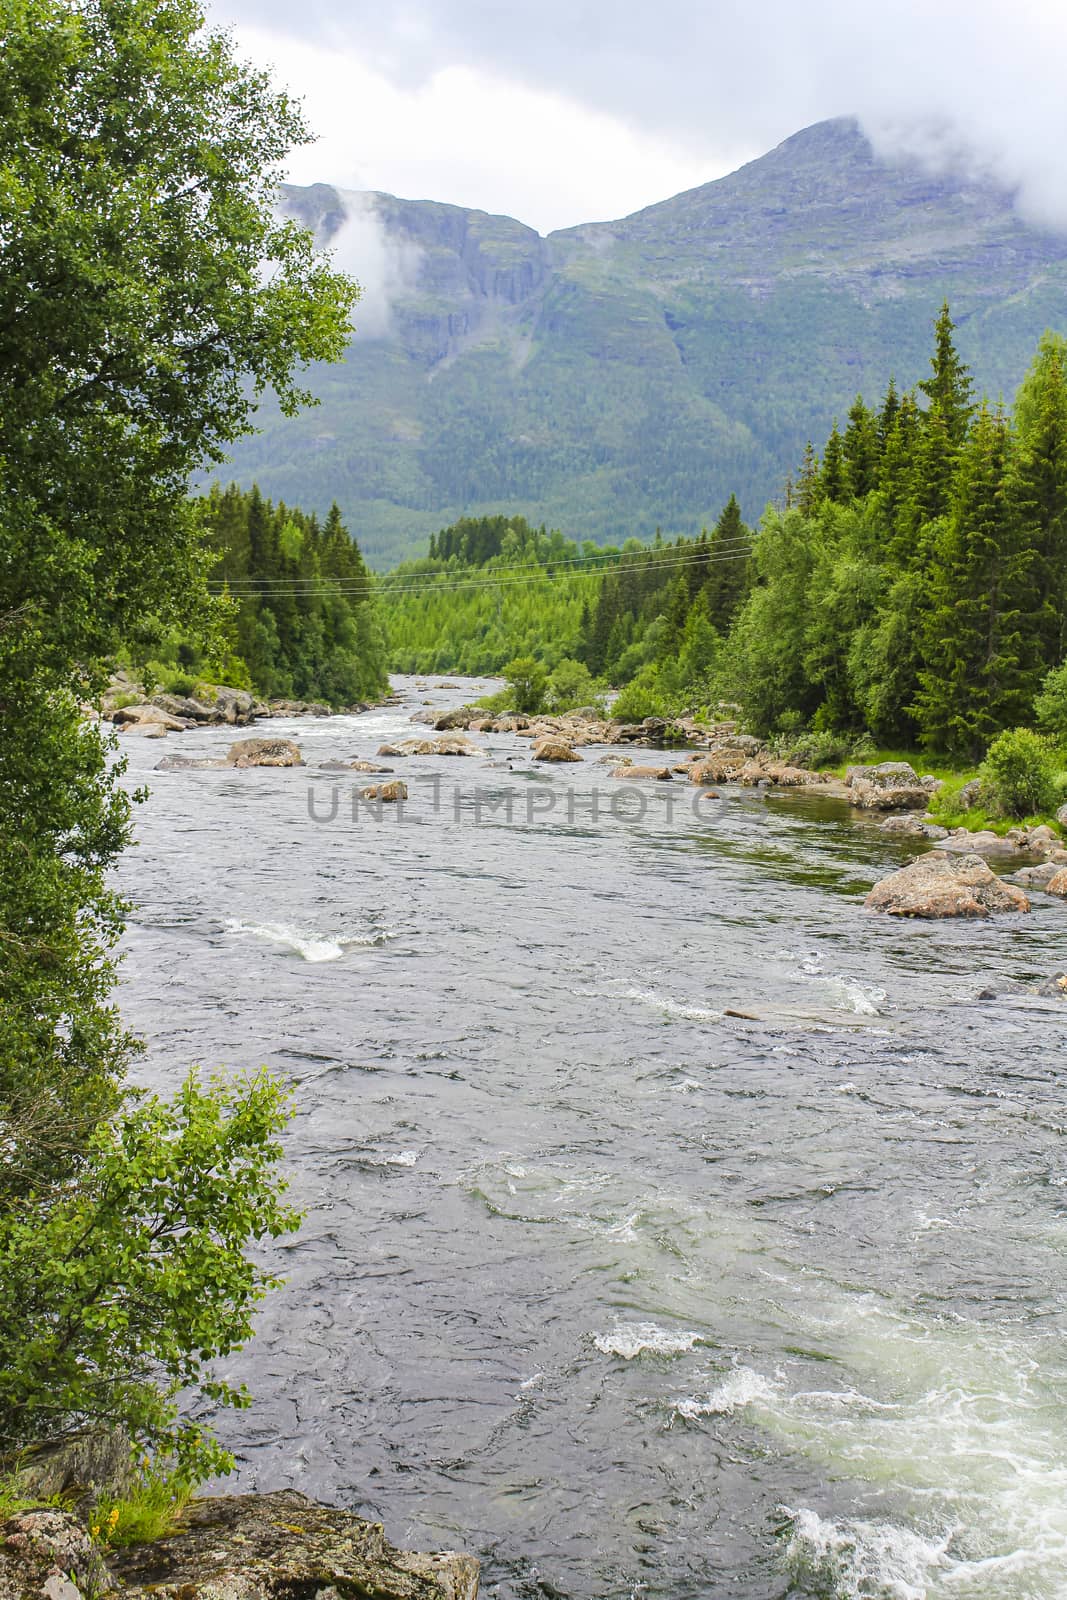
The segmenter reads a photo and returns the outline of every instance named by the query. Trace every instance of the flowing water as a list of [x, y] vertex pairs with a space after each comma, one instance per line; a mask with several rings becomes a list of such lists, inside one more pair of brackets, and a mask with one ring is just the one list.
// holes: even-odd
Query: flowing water
[[[414, 732], [407, 718], [420, 703], [459, 704], [474, 686], [425, 690], [404, 679], [404, 703], [357, 717], [268, 725], [302, 744], [308, 769], [159, 772], [121, 876], [135, 901], [122, 1003], [150, 1043], [145, 1080], [166, 1087], [192, 1064], [280, 1068], [297, 1089], [288, 1160], [307, 1223], [280, 1251], [288, 1286], [267, 1301], [256, 1340], [228, 1370], [253, 1388], [255, 1408], [223, 1419], [244, 1487], [292, 1486], [383, 1519], [393, 1541], [479, 1553], [486, 1596], [652, 1597], [1044, 1600], [1067, 1595], [1067, 1365], [1063, 1295], [1067, 1223], [1067, 1007], [1030, 991], [1064, 963], [1065, 907], [1035, 895], [1033, 915], [972, 925], [902, 923], [863, 911], [867, 886], [903, 858], [900, 847], [832, 802], [740, 791], [700, 806], [686, 784], [618, 785], [591, 748], [581, 765], [531, 768], [526, 741], [486, 735], [486, 758], [395, 761], [412, 792], [403, 812], [351, 813], [352, 776], [316, 770]], [[220, 755], [233, 733], [207, 729], [161, 743], [126, 739], [136, 779], [167, 751]]]

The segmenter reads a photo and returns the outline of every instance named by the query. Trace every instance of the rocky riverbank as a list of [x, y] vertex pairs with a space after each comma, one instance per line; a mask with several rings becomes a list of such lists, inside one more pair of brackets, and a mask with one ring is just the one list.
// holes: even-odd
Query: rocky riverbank
[[7, 1482], [20, 1495], [22, 1507], [0, 1522], [0, 1600], [233, 1600], [341, 1600], [375, 1596], [375, 1600], [477, 1600], [480, 1564], [474, 1557], [456, 1552], [423, 1553], [400, 1550], [387, 1541], [382, 1525], [291, 1491], [195, 1499], [176, 1514], [172, 1526], [159, 1537], [111, 1549], [93, 1526], [93, 1505], [103, 1496], [128, 1494], [132, 1480], [129, 1450], [121, 1434], [96, 1429], [32, 1452]]
[[[86, 708], [87, 714], [110, 722], [122, 733], [135, 732], [149, 738], [162, 738], [170, 734], [213, 725], [245, 726], [263, 719], [275, 718], [328, 717], [335, 714], [353, 715], [372, 709], [371, 703], [361, 703], [341, 708], [334, 708], [322, 703], [279, 698], [268, 700], [258, 698], [248, 691], [225, 685], [199, 685], [195, 693], [187, 695], [164, 692], [149, 692], [125, 673], [116, 673], [98, 708]], [[391, 696], [378, 703], [388, 704], [396, 698]]]

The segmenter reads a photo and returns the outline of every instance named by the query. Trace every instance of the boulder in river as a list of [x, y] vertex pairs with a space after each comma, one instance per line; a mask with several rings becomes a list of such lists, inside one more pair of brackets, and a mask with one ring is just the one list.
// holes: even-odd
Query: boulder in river
[[395, 769], [362, 759], [353, 759], [348, 761], [338, 760], [325, 761], [320, 764], [320, 770], [336, 772], [345, 771], [351, 771], [366, 774], [386, 774], [391, 772]]
[[622, 763], [613, 768], [610, 774], [612, 778], [627, 780], [653, 781], [672, 781], [671, 771], [667, 766], [640, 765], [629, 763]]
[[1052, 880], [1061, 871], [1055, 863], [1047, 862], [1024, 867], [1010, 875], [1010, 881], [1025, 889], [1046, 889]]
[[304, 761], [300, 748], [292, 741], [281, 738], [249, 738], [234, 742], [227, 753], [226, 762], [228, 766], [240, 768], [255, 767], [289, 767], [304, 766]]
[[1045, 885], [1047, 892], [1058, 897], [1067, 898], [1067, 868], [1060, 868], [1050, 880]]
[[368, 801], [373, 800], [396, 803], [408, 799], [408, 791], [406, 783], [398, 778], [389, 782], [368, 786], [360, 791], [360, 798]]
[[866, 898], [866, 907], [895, 916], [925, 918], [982, 917], [1001, 912], [1028, 912], [1031, 904], [1020, 887], [999, 880], [983, 859], [975, 853], [954, 857], [942, 850], [934, 850], [920, 857], [876, 883]]
[[907, 762], [885, 762], [878, 765], [849, 768], [848, 781], [850, 803], [862, 809], [885, 810], [914, 810], [926, 807], [930, 791]]
[[178, 717], [152, 703], [146, 702], [117, 708], [111, 712], [111, 720], [116, 726], [123, 727], [135, 726], [142, 730], [150, 726], [159, 727], [166, 731], [183, 731], [191, 725], [188, 720]]
[[545, 736], [535, 743], [532, 753], [533, 759], [541, 761], [556, 762], [580, 762], [582, 758], [562, 739]]
[[964, 854], [968, 853], [994, 859], [1009, 859], [1021, 853], [1023, 847], [1017, 839], [1000, 836], [988, 829], [974, 832], [962, 828], [951, 831], [944, 839], [943, 850], [950, 852]]
[[880, 831], [893, 835], [907, 837], [913, 836], [939, 840], [947, 839], [948, 830], [940, 825], [928, 822], [921, 816], [914, 813], [897, 813], [887, 816], [879, 825]]

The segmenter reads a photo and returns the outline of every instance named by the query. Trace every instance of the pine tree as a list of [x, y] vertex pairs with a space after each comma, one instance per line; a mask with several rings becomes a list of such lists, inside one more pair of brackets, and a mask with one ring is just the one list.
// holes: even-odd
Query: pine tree
[[943, 523], [933, 556], [929, 610], [924, 628], [925, 662], [915, 708], [923, 744], [931, 749], [955, 751], [977, 760], [998, 731], [1024, 722], [1031, 711], [1040, 665], [1035, 647], [1034, 620], [1039, 610], [1035, 552], [1009, 490], [1011, 441], [1006, 417], [983, 405], [962, 453], [949, 518]]

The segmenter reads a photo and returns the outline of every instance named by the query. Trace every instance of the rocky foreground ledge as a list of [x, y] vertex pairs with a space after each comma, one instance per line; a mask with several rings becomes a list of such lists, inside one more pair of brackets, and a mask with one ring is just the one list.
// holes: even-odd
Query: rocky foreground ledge
[[429, 1554], [400, 1551], [388, 1543], [381, 1525], [314, 1502], [293, 1490], [273, 1493], [198, 1499], [187, 1506], [171, 1536], [114, 1551], [99, 1549], [74, 1513], [45, 1507], [23, 1511], [0, 1523], [0, 1600], [169, 1600], [376, 1600], [477, 1600], [480, 1563], [471, 1556], [452, 1552]]

